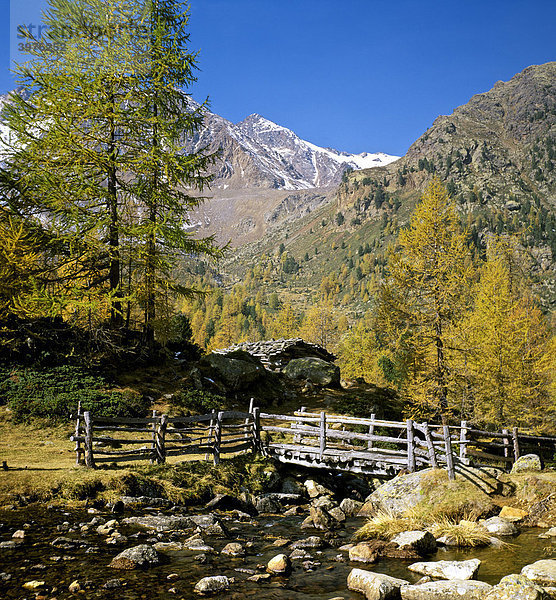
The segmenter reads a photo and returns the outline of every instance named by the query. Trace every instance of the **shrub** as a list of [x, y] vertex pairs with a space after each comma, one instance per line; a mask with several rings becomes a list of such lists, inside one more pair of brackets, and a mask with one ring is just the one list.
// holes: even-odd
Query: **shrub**
[[188, 389], [180, 391], [173, 396], [172, 402], [175, 407], [182, 409], [186, 409], [195, 413], [202, 414], [210, 413], [214, 410], [221, 410], [225, 402], [225, 397], [204, 391], [195, 389]]
[[120, 416], [142, 416], [148, 407], [146, 400], [133, 390], [109, 390], [103, 377], [81, 368], [72, 366], [63, 366], [47, 369], [5, 369], [0, 372], [0, 404], [6, 404], [11, 410], [16, 421], [23, 421], [33, 417], [40, 417], [55, 420], [68, 420], [71, 414], [76, 412], [79, 400], [83, 411], [92, 411], [96, 415], [113, 417]]

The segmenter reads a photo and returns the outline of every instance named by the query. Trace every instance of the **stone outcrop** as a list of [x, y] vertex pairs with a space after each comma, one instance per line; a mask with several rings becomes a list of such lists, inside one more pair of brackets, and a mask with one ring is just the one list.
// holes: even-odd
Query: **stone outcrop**
[[228, 348], [215, 350], [212, 354], [218, 354], [229, 355], [239, 351], [247, 353], [259, 360], [268, 369], [274, 371], [281, 371], [291, 360], [295, 359], [311, 357], [319, 358], [327, 362], [333, 362], [336, 357], [324, 348], [320, 346], [306, 342], [300, 338], [272, 340], [253, 342], [246, 342], [234, 345]]

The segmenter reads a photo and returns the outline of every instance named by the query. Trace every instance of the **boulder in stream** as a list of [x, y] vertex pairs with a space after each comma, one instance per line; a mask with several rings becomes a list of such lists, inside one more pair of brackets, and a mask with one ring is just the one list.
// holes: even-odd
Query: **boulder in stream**
[[148, 568], [159, 564], [160, 560], [158, 552], [152, 547], [146, 544], [142, 544], [125, 550], [116, 556], [111, 562], [109, 566], [116, 569], [132, 570], [138, 568]]
[[498, 584], [488, 593], [484, 600], [546, 600], [547, 596], [543, 588], [535, 584], [524, 576], [512, 574], [502, 578]]
[[481, 561], [478, 559], [472, 559], [461, 561], [449, 561], [445, 560], [426, 562], [419, 562], [411, 565], [407, 568], [414, 572], [424, 575], [440, 579], [458, 579], [462, 580], [473, 579], [476, 577]]
[[203, 594], [219, 592], [228, 589], [230, 585], [230, 581], [228, 577], [224, 576], [210, 576], [202, 579], [197, 582], [194, 588], [195, 592]]
[[484, 582], [469, 580], [442, 580], [414, 585], [404, 586], [400, 588], [401, 596], [402, 600], [484, 600], [486, 595], [492, 590], [492, 586]]
[[544, 587], [556, 587], [556, 559], [543, 559], [529, 565], [527, 565], [521, 570], [521, 574], [523, 575], [533, 582]]
[[369, 600], [392, 600], [400, 597], [400, 588], [410, 583], [405, 580], [392, 577], [382, 574], [355, 568], [348, 574], [347, 585], [348, 589], [362, 593]]

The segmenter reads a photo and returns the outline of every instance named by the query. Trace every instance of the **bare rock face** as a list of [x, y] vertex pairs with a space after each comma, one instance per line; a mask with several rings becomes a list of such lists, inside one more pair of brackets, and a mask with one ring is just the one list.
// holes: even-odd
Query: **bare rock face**
[[381, 574], [359, 569], [352, 569], [347, 580], [347, 585], [348, 589], [362, 593], [369, 600], [383, 600], [396, 599], [400, 597], [400, 588], [409, 584], [406, 580], [396, 578]]
[[116, 556], [111, 562], [109, 566], [116, 569], [131, 570], [139, 568], [148, 568], [159, 564], [160, 560], [158, 552], [151, 546], [143, 544], [125, 550]]
[[380, 553], [379, 549], [375, 545], [371, 543], [362, 542], [354, 546], [349, 549], [349, 561], [368, 563], [375, 563], [379, 559]]

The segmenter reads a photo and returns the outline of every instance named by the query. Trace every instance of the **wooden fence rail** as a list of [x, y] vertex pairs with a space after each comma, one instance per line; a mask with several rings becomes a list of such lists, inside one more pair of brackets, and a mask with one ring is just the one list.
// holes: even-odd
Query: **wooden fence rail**
[[[196, 415], [189, 417], [172, 417], [154, 412], [151, 418], [111, 418], [96, 416], [87, 411], [77, 414], [75, 433], [71, 436], [71, 440], [76, 442], [76, 456], [77, 464], [84, 464], [92, 469], [99, 463], [104, 463], [149, 460], [153, 463], [163, 464], [168, 456], [200, 455], [211, 456], [216, 465], [219, 461], [221, 455], [247, 451], [257, 451], [259, 446], [256, 442], [256, 412], [223, 411], [206, 415]], [[141, 448], [123, 449], [131, 445], [140, 445]]]
[[259, 452], [283, 462], [305, 466], [386, 476], [392, 476], [402, 470], [411, 472], [424, 467], [446, 468], [451, 479], [460, 465], [477, 466], [501, 466], [508, 469], [522, 453], [533, 451], [546, 460], [552, 460], [556, 449], [556, 436], [534, 436], [520, 433], [516, 427], [491, 432], [472, 427], [464, 420], [459, 426], [418, 423], [412, 420], [394, 421], [346, 416], [307, 412], [304, 407], [292, 415], [263, 413], [251, 403], [248, 412], [222, 411], [184, 417], [171, 417], [155, 412], [148, 418], [106, 418], [78, 410], [75, 432], [71, 439], [76, 442], [76, 462], [92, 468], [98, 463], [146, 460], [163, 464], [169, 456], [201, 455], [217, 464], [222, 455], [248, 451]]

